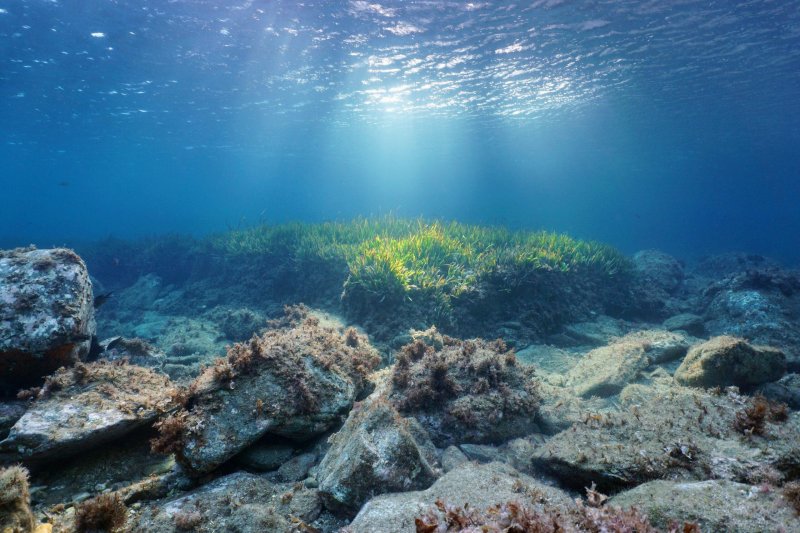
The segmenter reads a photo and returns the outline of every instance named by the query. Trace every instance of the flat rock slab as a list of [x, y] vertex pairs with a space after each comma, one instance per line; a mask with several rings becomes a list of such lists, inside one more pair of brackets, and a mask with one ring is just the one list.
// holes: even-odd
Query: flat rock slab
[[424, 491], [408, 492], [377, 496], [366, 503], [348, 528], [353, 533], [416, 533], [415, 519], [433, 508], [437, 500], [460, 506], [468, 504], [470, 509], [485, 509], [491, 506], [512, 501], [519, 501], [530, 494], [536, 494], [537, 502], [530, 507], [535, 510], [540, 510], [542, 505], [570, 508], [574, 506], [572, 499], [563, 491], [543, 484], [528, 476], [521, 474], [509, 466], [499, 463], [479, 465], [468, 462], [457, 466]]
[[7, 438], [0, 443], [0, 452], [11, 460], [39, 460], [52, 459], [73, 455], [117, 438], [139, 427], [153, 422], [159, 414], [172, 406], [171, 395], [173, 391], [169, 378], [145, 368], [124, 364], [99, 362], [87, 364], [81, 363], [69, 369], [61, 369], [48, 379], [26, 412], [12, 427]]
[[676, 381], [684, 385], [702, 387], [731, 386], [754, 386], [780, 379], [786, 371], [786, 357], [781, 350], [765, 346], [755, 346], [739, 338], [728, 336], [719, 336], [692, 348], [674, 374]]
[[578, 490], [596, 483], [602, 492], [616, 492], [654, 479], [701, 480], [711, 477], [751, 483], [759, 483], [759, 473], [770, 471], [792, 477], [800, 466], [800, 414], [792, 412], [787, 421], [779, 423], [765, 422], [764, 435], [746, 435], [735, 430], [736, 416], [749, 406], [750, 399], [729, 391], [717, 395], [700, 390], [676, 386], [647, 387], [633, 384], [620, 394], [622, 405], [618, 412], [586, 413], [583, 421], [549, 439], [532, 457], [532, 465], [557, 477], [566, 485]]
[[96, 327], [95, 323], [92, 287], [86, 266], [79, 256], [69, 249], [38, 250], [34, 249], [20, 249], [0, 252], [0, 394], [14, 394], [17, 390], [37, 383], [61, 366], [67, 366], [85, 358], [89, 351]]
[[697, 523], [702, 531], [714, 532], [735, 531], [739, 532], [800, 531], [800, 517], [781, 495], [780, 489], [772, 488], [766, 491], [761, 487], [724, 480], [711, 480], [695, 482], [679, 482], [658, 480], [649, 482], [611, 498], [608, 504], [624, 507], [635, 506], [644, 512], [655, 526], [666, 529], [672, 521]]
[[565, 384], [573, 388], [578, 395], [585, 397], [595, 396], [606, 397], [619, 393], [623, 387], [639, 378], [642, 371], [652, 364], [664, 362], [682, 357], [688, 349], [688, 343], [683, 335], [671, 332], [655, 330], [646, 330], [632, 333], [618, 339], [607, 345], [590, 351], [565, 375]]
[[135, 515], [131, 516], [125, 530], [132, 532], [220, 531], [265, 532], [314, 531], [305, 524], [313, 521], [319, 516], [321, 508], [316, 491], [289, 484], [275, 484], [261, 476], [240, 472], [220, 478], [189, 493], [145, 506]]

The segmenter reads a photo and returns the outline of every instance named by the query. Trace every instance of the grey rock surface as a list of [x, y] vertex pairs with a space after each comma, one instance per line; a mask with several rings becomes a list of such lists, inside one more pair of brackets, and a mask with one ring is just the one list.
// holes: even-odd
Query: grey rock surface
[[532, 465], [556, 476], [566, 485], [580, 490], [595, 481], [602, 492], [615, 492], [653, 479], [700, 480], [710, 477], [757, 484], [767, 471], [790, 476], [800, 464], [800, 415], [793, 412], [785, 422], [766, 422], [764, 435], [744, 435], [735, 429], [737, 414], [748, 408], [749, 400], [731, 390], [718, 395], [699, 390], [660, 383], [653, 386], [631, 385], [621, 392], [621, 410], [598, 413], [586, 413], [584, 420], [548, 440], [532, 457]]
[[120, 437], [155, 420], [160, 414], [173, 406], [171, 396], [173, 389], [168, 378], [149, 369], [123, 364], [98, 362], [85, 364], [81, 363], [68, 369], [62, 369], [51, 376], [23, 416], [14, 424], [5, 440], [0, 443], [2, 456], [12, 460], [47, 460], [73, 455]]
[[41, 382], [42, 378], [62, 366], [68, 366], [87, 357], [96, 328], [92, 288], [88, 272], [82, 259], [71, 250], [58, 248], [45, 250], [21, 249], [0, 252], [0, 394], [13, 395], [19, 389]]
[[644, 512], [655, 526], [666, 530], [672, 522], [696, 522], [703, 532], [736, 532], [800, 531], [800, 517], [783, 499], [779, 489], [755, 486], [726, 480], [711, 480], [691, 482], [681, 482], [658, 480], [646, 483], [611, 498], [608, 504], [624, 507], [635, 506]]
[[597, 396], [605, 397], [619, 393], [623, 387], [639, 378], [641, 373], [651, 364], [664, 362], [682, 357], [688, 348], [688, 343], [682, 335], [672, 332], [656, 330], [644, 330], [629, 334], [612, 342], [608, 345], [590, 351], [566, 374], [565, 385], [573, 388], [577, 394], [584, 397]]
[[247, 343], [237, 344], [230, 348], [227, 359], [219, 359], [214, 366], [206, 369], [192, 384], [193, 398], [185, 422], [186, 431], [177, 458], [189, 471], [199, 474], [211, 471], [266, 434], [275, 435], [298, 441], [307, 440], [330, 429], [348, 413], [357, 395], [365, 385], [365, 374], [380, 361], [377, 353], [363, 336], [358, 336], [354, 345], [347, 344], [343, 335], [332, 329], [321, 327], [318, 321], [310, 318], [292, 327], [271, 330]]
[[754, 346], [742, 339], [728, 336], [719, 336], [701, 344], [693, 346], [674, 374], [675, 380], [684, 385], [701, 387], [730, 386], [754, 386], [780, 379], [786, 371], [786, 358], [781, 350], [765, 346]]
[[461, 506], [467, 504], [474, 509], [484, 509], [494, 505], [511, 501], [518, 501], [526, 494], [537, 494], [537, 502], [530, 505], [535, 511], [544, 504], [568, 508], [574, 505], [572, 499], [564, 492], [518, 472], [510, 466], [499, 463], [480, 465], [468, 462], [455, 468], [440, 478], [429, 488], [423, 491], [397, 493], [378, 496], [366, 503], [349, 527], [352, 533], [415, 533], [416, 529], [414, 519], [432, 508], [437, 500]]
[[401, 417], [390, 403], [377, 393], [360, 404], [350, 415], [342, 429], [331, 440], [333, 444], [317, 469], [320, 493], [326, 508], [338, 514], [355, 515], [363, 503], [376, 494], [424, 489], [431, 485], [437, 477], [435, 458], [428, 455], [429, 443], [418, 444], [418, 439], [425, 438], [424, 432], [411, 432], [408, 427], [416, 422]]
[[219, 478], [189, 493], [164, 500], [160, 500], [146, 506], [129, 518], [126, 531], [137, 532], [220, 531], [263, 532], [270, 531], [278, 532], [301, 531], [301, 525], [313, 522], [322, 511], [316, 491], [289, 484], [274, 484], [262, 476], [239, 472]]

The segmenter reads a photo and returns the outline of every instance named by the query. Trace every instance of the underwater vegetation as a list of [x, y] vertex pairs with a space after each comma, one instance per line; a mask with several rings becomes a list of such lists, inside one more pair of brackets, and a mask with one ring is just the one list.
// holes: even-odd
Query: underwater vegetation
[[578, 240], [566, 235], [541, 231], [514, 231], [499, 227], [487, 227], [451, 222], [389, 217], [314, 224], [294, 223], [271, 226], [264, 225], [214, 236], [209, 239], [211, 249], [230, 256], [284, 257], [297, 271], [323, 270], [343, 277], [342, 301], [351, 315], [357, 316], [405, 304], [425, 310], [425, 318], [445, 323], [453, 320], [453, 311], [457, 304], [469, 304], [485, 299], [486, 293], [501, 291], [507, 294], [542, 283], [541, 277], [548, 274], [579, 275], [584, 279], [623, 280], [632, 269], [631, 261], [611, 246]]

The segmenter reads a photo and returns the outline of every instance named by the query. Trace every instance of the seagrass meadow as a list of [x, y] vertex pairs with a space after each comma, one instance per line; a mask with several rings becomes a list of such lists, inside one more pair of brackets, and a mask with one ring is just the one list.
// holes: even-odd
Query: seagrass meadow
[[83, 253], [93, 269], [110, 284], [138, 273], [154, 272], [179, 283], [214, 285], [217, 290], [225, 289], [229, 303], [249, 303], [267, 300], [320, 304], [358, 320], [380, 337], [412, 325], [434, 324], [453, 333], [488, 334], [502, 322], [526, 321], [529, 327], [546, 334], [562, 322], [608, 306], [625, 307], [625, 296], [632, 286], [632, 262], [610, 245], [579, 240], [564, 234], [465, 224], [451, 221], [386, 217], [313, 224], [299, 222], [238, 229], [198, 239], [176, 236], [128, 242], [107, 240], [88, 247]]

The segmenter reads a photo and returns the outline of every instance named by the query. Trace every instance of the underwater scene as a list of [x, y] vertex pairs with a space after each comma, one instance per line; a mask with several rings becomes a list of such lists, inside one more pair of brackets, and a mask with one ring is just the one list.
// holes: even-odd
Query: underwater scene
[[515, 533], [800, 532], [800, 6], [796, 0], [306, 0], [0, 0], [0, 532]]

